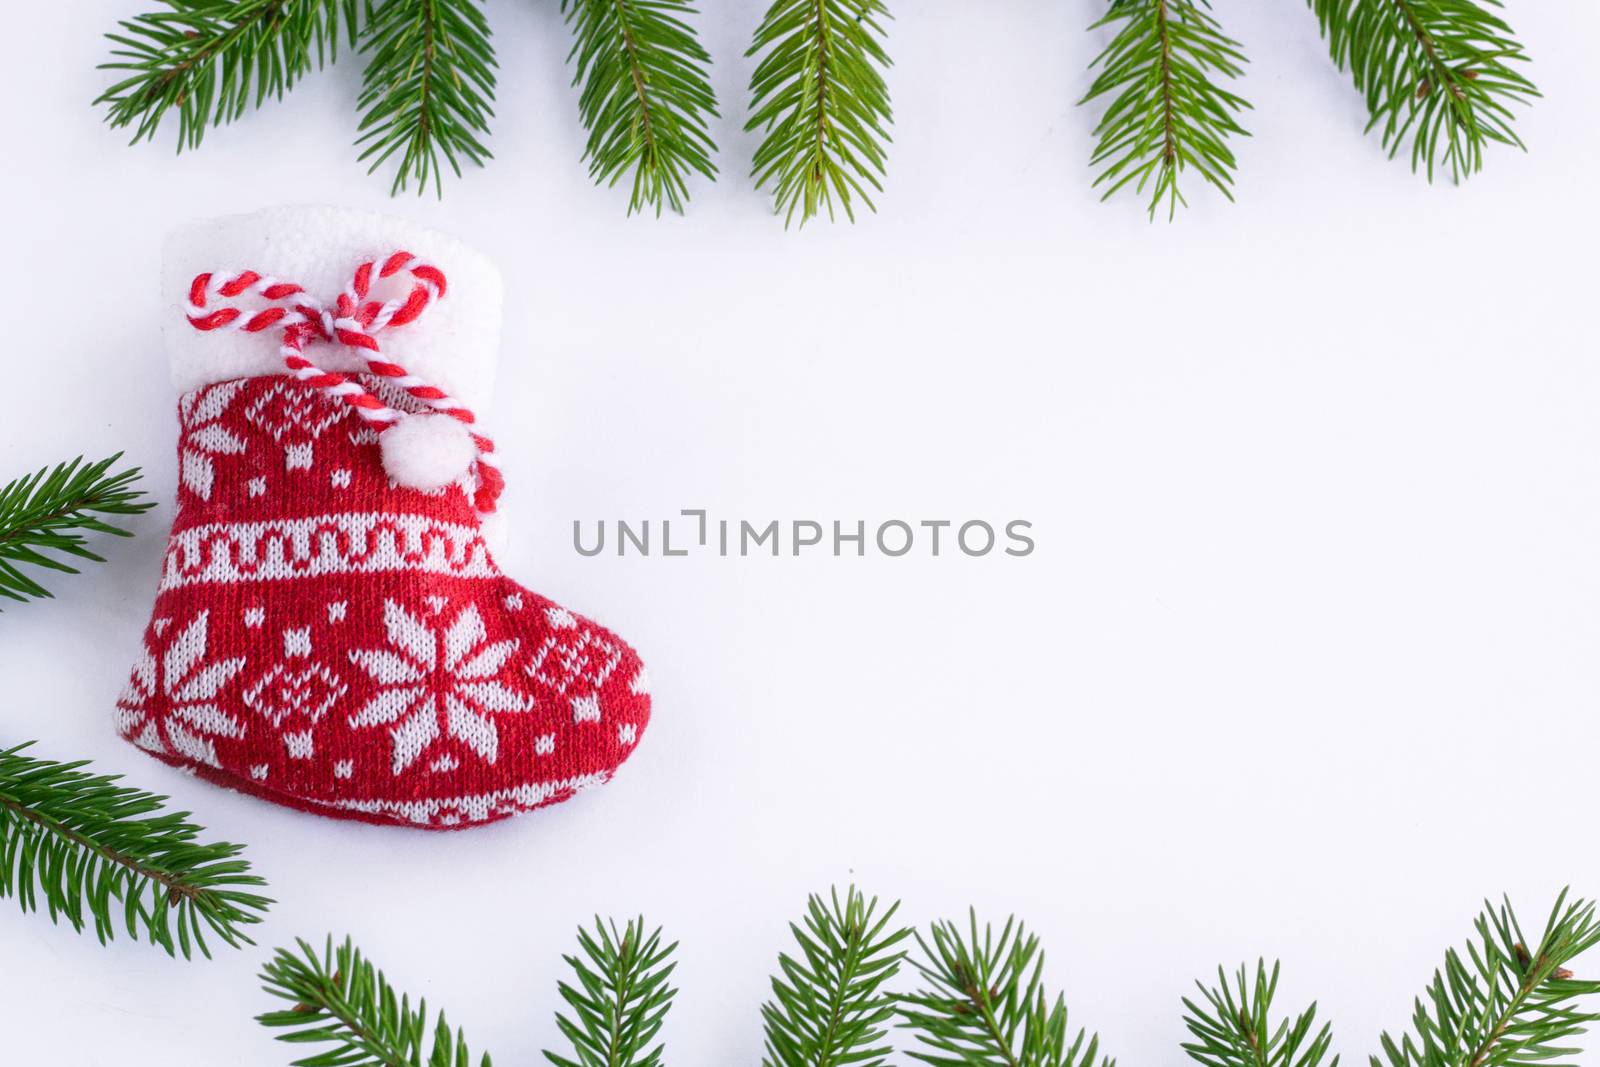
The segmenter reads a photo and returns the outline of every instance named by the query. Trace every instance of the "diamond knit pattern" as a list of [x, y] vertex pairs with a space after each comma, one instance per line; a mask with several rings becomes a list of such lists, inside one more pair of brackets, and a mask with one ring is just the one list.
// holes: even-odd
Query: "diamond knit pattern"
[[[376, 434], [346, 407], [285, 375], [218, 382], [187, 393], [180, 402], [178, 505], [154, 613], [115, 718], [121, 735], [164, 762], [283, 804], [334, 816], [447, 829], [486, 822], [559, 801], [608, 778], [634, 747], [651, 714], [647, 677], [636, 653], [615, 635], [501, 575], [484, 542], [468, 484], [429, 493], [393, 486], [382, 468]], [[410, 400], [372, 380], [366, 385], [399, 409]]]

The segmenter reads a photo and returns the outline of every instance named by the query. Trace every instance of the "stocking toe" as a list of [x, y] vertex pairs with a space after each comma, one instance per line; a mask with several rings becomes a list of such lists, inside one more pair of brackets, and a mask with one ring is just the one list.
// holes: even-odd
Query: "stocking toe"
[[649, 721], [651, 704], [648, 675], [638, 654], [613, 632], [549, 600], [509, 583], [505, 601], [520, 623], [522, 652], [520, 681], [527, 686], [528, 711], [518, 719], [514, 759], [519, 775], [531, 781], [570, 783], [574, 790], [605, 782], [634, 749]]

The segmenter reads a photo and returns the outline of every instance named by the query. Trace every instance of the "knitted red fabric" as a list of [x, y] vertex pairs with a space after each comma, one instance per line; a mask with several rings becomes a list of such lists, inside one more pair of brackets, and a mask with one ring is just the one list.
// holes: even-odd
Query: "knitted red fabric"
[[[445, 829], [483, 823], [559, 801], [608, 778], [633, 749], [651, 714], [647, 678], [637, 655], [615, 635], [503, 576], [489, 555], [466, 483], [431, 492], [394, 487], [381, 465], [378, 434], [356, 417], [354, 409], [288, 376], [268, 375], [210, 384], [182, 396], [178, 504], [161, 583], [142, 654], [115, 712], [119, 733], [160, 760], [283, 804], [340, 817]], [[362, 383], [396, 410], [417, 411], [421, 405], [374, 377]]]

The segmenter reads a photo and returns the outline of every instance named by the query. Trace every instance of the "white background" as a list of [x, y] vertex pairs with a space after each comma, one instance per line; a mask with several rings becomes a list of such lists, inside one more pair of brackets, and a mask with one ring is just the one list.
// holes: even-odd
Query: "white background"
[[[1198, 187], [1176, 225], [1150, 224], [1136, 200], [1098, 204], [1086, 170], [1094, 113], [1074, 107], [1103, 36], [1084, 32], [1096, 4], [1047, 0], [900, 2], [892, 33], [895, 140], [879, 216], [787, 232], [743, 176], [756, 140], [741, 131], [755, 0], [719, 0], [699, 24], [717, 63], [721, 182], [696, 181], [687, 218], [625, 219], [623, 194], [589, 187], [556, 0], [490, 3], [502, 74], [491, 164], [433, 198], [391, 201], [350, 149], [359, 65], [344, 62], [178, 159], [169, 140], [130, 150], [92, 108], [106, 27], [142, 3], [98, 0], [14, 12], [0, 50], [6, 100], [2, 472], [124, 448], [162, 504], [101, 566], [0, 617], [0, 737], [132, 775], [248, 849], [279, 901], [250, 949], [187, 965], [124, 938], [109, 948], [0, 903], [0, 1013], [11, 1063], [281, 1065], [290, 1053], [249, 1019], [270, 1005], [253, 976], [273, 945], [345, 931], [506, 1065], [534, 1065], [555, 1041], [555, 982], [580, 920], [643, 911], [681, 940], [681, 996], [664, 1033], [672, 1064], [757, 1064], [767, 977], [807, 892], [857, 880], [920, 922], [965, 911], [1024, 915], [1046, 939], [1050, 978], [1123, 1064], [1179, 1064], [1180, 995], [1220, 962], [1282, 956], [1285, 1007], [1318, 997], [1352, 1063], [1401, 1025], [1446, 944], [1463, 940], [1482, 896], [1508, 890], [1536, 923], [1562, 883], [1600, 894], [1591, 756], [1600, 737], [1600, 373], [1594, 366], [1596, 8], [1576, 1], [1511, 5], [1545, 99], [1517, 119], [1531, 153], [1500, 150], [1467, 186], [1429, 185], [1383, 155], [1300, 3], [1225, 3], [1219, 14], [1253, 59], [1241, 89], [1252, 101], [1235, 206]], [[195, 217], [305, 200], [389, 209], [461, 235], [501, 262], [511, 296], [495, 431], [510, 474], [508, 572], [630, 637], [653, 669], [656, 720], [617, 782], [574, 803], [487, 829], [439, 836], [322, 821], [197, 783], [117, 741], [109, 717], [150, 608], [174, 482], [174, 405], [159, 344], [157, 257], [162, 232]], [[664, 517], [691, 506], [738, 519], [1031, 519], [1040, 547], [1027, 558], [584, 559], [571, 549], [572, 519]]]

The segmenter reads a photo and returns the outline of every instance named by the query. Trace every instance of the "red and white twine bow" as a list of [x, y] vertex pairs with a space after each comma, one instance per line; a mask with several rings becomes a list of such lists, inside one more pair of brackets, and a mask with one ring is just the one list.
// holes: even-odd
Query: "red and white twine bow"
[[[313, 341], [334, 342], [363, 351], [367, 370], [408, 393], [432, 411], [450, 416], [471, 428], [476, 422], [473, 412], [446, 393], [397, 364], [383, 360], [375, 334], [414, 322], [433, 302], [445, 295], [447, 284], [443, 271], [401, 250], [384, 259], [366, 262], [357, 267], [351, 282], [330, 309], [299, 286], [248, 270], [222, 275], [206, 272], [195, 277], [188, 293], [188, 321], [201, 331], [236, 330], [252, 333], [281, 329], [280, 353], [291, 376], [350, 406], [379, 434], [413, 415], [391, 408], [349, 376], [319, 368], [304, 356], [305, 345]], [[472, 428], [471, 437], [477, 449], [477, 487], [473, 502], [479, 513], [492, 513], [504, 484], [491, 440]], [[368, 298], [373, 283], [406, 272], [417, 282], [404, 299], [381, 302]], [[252, 293], [270, 303], [252, 314], [235, 305], [214, 306], [220, 297], [229, 300]]]

